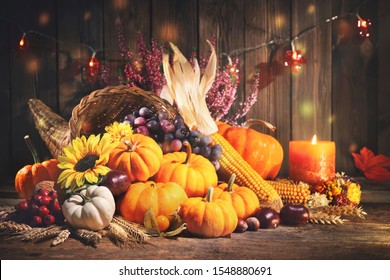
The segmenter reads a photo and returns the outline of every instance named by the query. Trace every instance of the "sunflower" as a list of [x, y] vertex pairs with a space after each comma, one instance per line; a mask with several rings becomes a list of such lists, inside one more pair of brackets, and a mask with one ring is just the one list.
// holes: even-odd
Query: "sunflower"
[[65, 170], [58, 176], [58, 183], [61, 183], [62, 188], [69, 188], [73, 191], [76, 187], [80, 187], [88, 183], [92, 184], [98, 182], [100, 176], [106, 175], [111, 170], [106, 165], [109, 159], [110, 152], [117, 146], [118, 142], [112, 140], [110, 134], [105, 133], [100, 139], [100, 135], [90, 135], [88, 139], [84, 136], [73, 139], [71, 145], [63, 149], [64, 155], [58, 157], [59, 162], [58, 167]]
[[132, 135], [133, 133], [132, 127], [127, 123], [121, 123], [115, 122], [110, 125], [105, 127], [106, 132], [110, 135], [113, 140], [121, 140], [123, 137]]

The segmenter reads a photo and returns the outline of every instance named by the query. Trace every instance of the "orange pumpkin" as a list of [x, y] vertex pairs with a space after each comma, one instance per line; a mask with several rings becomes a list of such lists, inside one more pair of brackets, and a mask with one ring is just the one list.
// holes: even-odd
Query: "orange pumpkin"
[[220, 199], [214, 200], [212, 199], [214, 188], [210, 187], [209, 186], [206, 198], [197, 197], [189, 198], [182, 204], [178, 213], [181, 218], [187, 225], [187, 230], [193, 234], [205, 237], [216, 237], [225, 236], [232, 233], [237, 226], [238, 220], [235, 210], [230, 202]]
[[15, 177], [15, 187], [16, 191], [20, 197], [28, 200], [32, 197], [34, 189], [39, 182], [46, 181], [57, 181], [57, 179], [62, 170], [57, 167], [59, 163], [57, 159], [49, 159], [41, 163], [37, 162], [31, 165], [27, 165], [20, 169], [17, 173]]
[[167, 217], [173, 214], [179, 207], [181, 203], [188, 199], [186, 194], [181, 186], [173, 182], [165, 183], [156, 183], [152, 181], [148, 181], [146, 182], [138, 182], [131, 185], [121, 200], [119, 208], [121, 215], [128, 220], [134, 222], [141, 224], [143, 223], [145, 214], [148, 209], [150, 208], [155, 217], [162, 215]]
[[230, 179], [228, 183], [223, 183], [218, 185], [214, 191], [213, 199], [221, 199], [227, 201], [231, 203], [237, 214], [238, 218], [244, 220], [256, 212], [260, 206], [259, 200], [256, 194], [250, 189], [244, 186], [239, 186], [234, 183], [235, 178], [235, 174], [232, 174]]
[[24, 139], [32, 155], [34, 160], [34, 164], [25, 166], [18, 171], [15, 177], [15, 189], [19, 196], [24, 199], [30, 199], [32, 196], [35, 188], [37, 184], [43, 181], [57, 181], [58, 177], [62, 170], [57, 167], [60, 162], [56, 159], [51, 159], [41, 162], [40, 161], [37, 151], [33, 145], [29, 135], [25, 135]]
[[190, 144], [188, 142], [184, 142], [184, 144], [187, 148], [187, 152], [180, 152], [168, 153], [164, 155], [164, 159], [159, 170], [154, 177], [155, 182], [175, 182], [183, 187], [188, 197], [202, 197], [206, 195], [208, 187], [211, 186], [215, 187], [218, 182], [217, 174], [215, 168], [209, 160], [200, 155], [193, 154]]
[[[234, 127], [222, 122], [217, 122], [218, 129], [218, 133], [223, 136], [252, 167], [254, 169], [265, 179], [274, 179], [279, 173], [283, 160], [283, 149], [280, 143], [275, 138], [270, 135], [264, 134], [250, 128]], [[249, 125], [257, 123], [254, 121], [248, 121]]]
[[159, 170], [163, 157], [162, 150], [155, 140], [150, 137], [139, 134], [132, 134], [132, 135], [124, 137], [115, 149], [111, 152], [109, 161], [107, 165], [109, 168], [119, 170], [124, 172], [128, 175], [130, 182], [141, 181], [145, 181], [154, 175]]

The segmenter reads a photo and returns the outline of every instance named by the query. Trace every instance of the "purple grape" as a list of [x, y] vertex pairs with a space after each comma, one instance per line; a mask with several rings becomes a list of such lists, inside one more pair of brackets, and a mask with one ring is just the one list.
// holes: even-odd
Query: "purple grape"
[[184, 121], [182, 117], [176, 117], [174, 121], [175, 128], [178, 129], [185, 127], [185, 125]]
[[198, 146], [192, 148], [192, 153], [197, 154], [201, 153], [200, 152], [200, 147]]
[[213, 165], [216, 171], [217, 169], [217, 172], [220, 168], [220, 164], [219, 161], [211, 161], [211, 162]]
[[172, 123], [167, 120], [164, 120], [160, 122], [160, 124], [164, 133], [173, 133], [175, 131], [175, 127]]
[[208, 146], [204, 146], [200, 148], [200, 155], [201, 155], [206, 158], [208, 158], [209, 157], [211, 152], [211, 148]]
[[172, 152], [172, 150], [170, 146], [170, 142], [167, 142], [167, 141], [163, 143], [162, 144], [161, 146], [164, 154]]
[[130, 115], [126, 115], [124, 119], [124, 122], [128, 122], [132, 127], [134, 124], [134, 120], [137, 118], [132, 114], [128, 114]]
[[161, 128], [160, 123], [155, 120], [151, 120], [147, 122], [146, 126], [150, 132], [151, 131], [156, 132], [160, 130]]
[[215, 145], [211, 147], [211, 152], [209, 157], [210, 161], [215, 161], [219, 159], [221, 157], [222, 153], [222, 148], [219, 144], [215, 144]]
[[200, 132], [197, 130], [191, 130], [189, 134], [188, 139], [192, 147], [196, 147], [200, 142]]
[[187, 137], [188, 133], [188, 131], [184, 128], [179, 128], [181, 129], [177, 129], [175, 132], [175, 138], [181, 140]]
[[175, 139], [173, 134], [172, 133], [168, 133], [164, 135], [164, 142], [169, 142], [169, 143], [174, 139]]
[[149, 136], [149, 132], [146, 126], [140, 126], [135, 129], [135, 133], [137, 133], [147, 136]]
[[146, 119], [151, 117], [152, 116], [152, 112], [146, 107], [143, 107], [139, 109], [139, 115], [142, 117], [146, 118]]
[[170, 144], [170, 149], [171, 147], [172, 151], [180, 151], [183, 145], [181, 141], [177, 139], [173, 139], [175, 140], [172, 140]]
[[146, 124], [146, 119], [143, 117], [137, 117], [134, 121], [134, 125], [137, 127], [141, 126], [145, 126]]
[[162, 111], [158, 113], [158, 118], [161, 122], [163, 120], [168, 120], [169, 116], [169, 115], [166, 111]]
[[213, 140], [211, 136], [205, 135], [200, 138], [199, 146], [203, 147], [211, 145]]

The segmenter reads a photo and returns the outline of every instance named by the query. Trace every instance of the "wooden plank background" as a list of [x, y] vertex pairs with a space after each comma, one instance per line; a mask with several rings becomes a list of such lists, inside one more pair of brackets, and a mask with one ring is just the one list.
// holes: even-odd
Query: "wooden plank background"
[[[390, 64], [389, 47], [389, 30], [390, 10], [388, 0], [361, 1], [357, 0], [244, 0], [191, 0], [187, 1], [173, 0], [158, 1], [154, 0], [96, 0], [54, 0], [3, 0], [0, 5], [0, 122], [2, 131], [0, 139], [0, 178], [12, 179], [19, 168], [33, 161], [23, 140], [24, 134], [30, 134], [38, 148], [42, 158], [50, 158], [49, 153], [34, 128], [27, 104], [29, 98], [38, 97], [67, 120], [70, 116], [72, 109], [82, 97], [101, 86], [98, 79], [89, 77], [85, 69], [92, 53], [86, 45], [93, 46], [99, 59], [109, 58], [114, 75], [121, 59], [118, 49], [117, 31], [118, 22], [122, 21], [127, 44], [130, 50], [135, 51], [138, 30], [148, 45], [152, 37], [161, 42], [173, 41], [187, 57], [195, 50], [207, 55], [208, 47], [205, 40], [215, 34], [218, 53], [236, 53], [240, 60], [240, 83], [237, 93], [237, 103], [243, 101], [249, 94], [254, 73], [259, 70], [261, 74], [261, 88], [257, 102], [248, 115], [252, 118], [264, 119], [276, 125], [277, 129], [272, 135], [280, 141], [285, 151], [285, 158], [281, 172], [282, 176], [288, 176], [288, 144], [290, 140], [309, 139], [316, 133], [320, 139], [337, 141], [337, 170], [353, 175], [357, 173], [350, 153], [366, 146], [376, 152], [390, 156], [390, 81], [387, 68]], [[290, 40], [305, 30], [310, 30], [294, 40], [295, 47], [302, 51], [307, 60], [300, 73], [294, 74], [282, 66], [284, 51], [292, 45]], [[345, 16], [358, 13], [361, 17], [372, 19], [371, 37], [363, 41], [356, 33], [356, 16]], [[24, 32], [31, 30], [36, 33], [28, 35], [29, 48], [23, 51], [19, 49], [18, 42]], [[259, 48], [255, 47], [272, 40], [279, 44]], [[333, 16], [343, 16], [331, 22], [325, 21]], [[117, 83], [117, 77], [112, 77], [111, 84]], [[271, 134], [260, 126], [259, 131]]]

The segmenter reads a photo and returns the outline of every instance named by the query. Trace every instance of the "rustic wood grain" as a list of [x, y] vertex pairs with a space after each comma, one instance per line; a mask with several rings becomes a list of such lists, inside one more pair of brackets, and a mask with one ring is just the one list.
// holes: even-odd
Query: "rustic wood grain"
[[[199, 1], [199, 45], [200, 53], [207, 55], [209, 52], [209, 46], [204, 42], [212, 36], [216, 36], [216, 48], [219, 55], [221, 65], [227, 65], [227, 54], [234, 58], [236, 50], [239, 50], [245, 47], [245, 31], [244, 27], [245, 21], [245, 5], [244, 1], [234, 0], [222, 1], [224, 0], [207, 0], [205, 1]], [[239, 56], [240, 64], [239, 63], [240, 78], [241, 82], [238, 86], [236, 94], [236, 100], [232, 107], [231, 112], [235, 112], [239, 108], [238, 104], [244, 100], [246, 91], [245, 88], [245, 57], [241, 55]]]
[[156, 38], [158, 41], [167, 42], [171, 42], [175, 44], [188, 59], [198, 45], [198, 31], [197, 0], [182, 1], [178, 0], [170, 0], [164, 1], [152, 0], [152, 22], [151, 31], [152, 37]]
[[[1, 138], [0, 143], [2, 146], [7, 148], [0, 150], [0, 158], [2, 159], [0, 162], [0, 181], [9, 176], [11, 168], [10, 161], [11, 163], [11, 144], [12, 140], [11, 131], [11, 89], [9, 65], [10, 65], [11, 49], [12, 44], [10, 40], [9, 33], [11, 26], [10, 22], [2, 22], [0, 25], [0, 34], [3, 34], [2, 39], [0, 42], [0, 87], [3, 91], [0, 95], [0, 104], [3, 104], [0, 111], [0, 117], [3, 134]], [[0, 7], [0, 17], [6, 17], [8, 14], [9, 6], [8, 2], [1, 2]]]
[[245, 45], [249, 47], [252, 46], [260, 46], [275, 40], [275, 43], [249, 52], [245, 54], [246, 98], [250, 93], [254, 75], [258, 70], [260, 74], [260, 89], [257, 102], [248, 114], [247, 118], [256, 118], [268, 121], [276, 126], [276, 132], [272, 132], [262, 127], [253, 127], [259, 131], [274, 136], [281, 144], [285, 152], [282, 166], [279, 174], [282, 176], [288, 176], [288, 147], [290, 139], [290, 113], [290, 90], [291, 84], [289, 72], [283, 65], [283, 56], [285, 48], [285, 40], [290, 39], [290, 6], [285, 4], [285, 1], [246, 1], [245, 4]]
[[366, 220], [356, 219], [351, 219], [343, 225], [316, 225], [310, 224], [300, 227], [294, 227], [280, 226], [276, 229], [260, 230], [256, 232], [234, 233], [230, 237], [213, 239], [197, 238], [184, 235], [175, 239], [153, 238], [150, 245], [143, 245], [133, 248], [118, 248], [105, 237], [96, 247], [86, 246], [76, 239], [71, 239], [56, 247], [50, 247], [50, 241], [46, 241], [36, 244], [0, 237], [0, 258], [4, 260], [9, 259], [23, 260], [28, 259], [46, 259], [61, 260], [90, 259], [94, 260], [139, 259], [157, 260], [190, 259], [208, 260], [261, 259], [290, 260], [341, 260], [360, 259], [369, 260], [390, 259], [390, 237], [387, 233], [390, 229], [390, 203], [368, 203], [362, 205], [368, 214]]
[[[374, 62], [373, 49], [370, 39], [364, 39], [359, 36], [355, 28], [357, 20], [355, 16], [351, 16], [344, 19], [341, 19], [334, 23], [333, 39], [332, 82], [333, 130], [333, 137], [337, 144], [336, 151], [336, 160], [337, 170], [341, 169], [346, 172], [353, 175], [356, 170], [351, 155], [351, 151], [358, 151], [364, 146], [375, 150], [376, 146], [376, 133], [372, 133], [373, 126], [376, 122], [376, 118], [373, 114], [376, 110], [376, 88], [373, 87], [372, 77], [368, 70]], [[334, 1], [333, 9], [342, 13], [354, 12], [354, 9], [358, 1]], [[370, 1], [365, 5], [364, 10], [376, 3]]]
[[390, 55], [388, 51], [390, 48], [390, 38], [385, 30], [385, 26], [390, 26], [390, 6], [388, 1], [382, 0], [378, 0], [378, 22], [377, 24], [379, 29], [377, 41], [379, 42], [378, 47], [377, 59], [378, 63], [378, 98], [377, 103], [378, 108], [377, 112], [378, 114], [377, 127], [378, 143], [377, 152], [390, 156], [390, 111], [388, 110], [390, 102], [390, 83], [387, 82], [389, 75], [390, 59]]
[[292, 1], [292, 37], [299, 35], [302, 30], [310, 29], [313, 25], [318, 27], [294, 41], [295, 49], [301, 50], [307, 61], [299, 73], [292, 73], [292, 138], [295, 140], [310, 140], [316, 133], [319, 140], [331, 140], [331, 80], [331, 24], [319, 24], [331, 17], [331, 6], [329, 2], [306, 0], [308, 1]]

